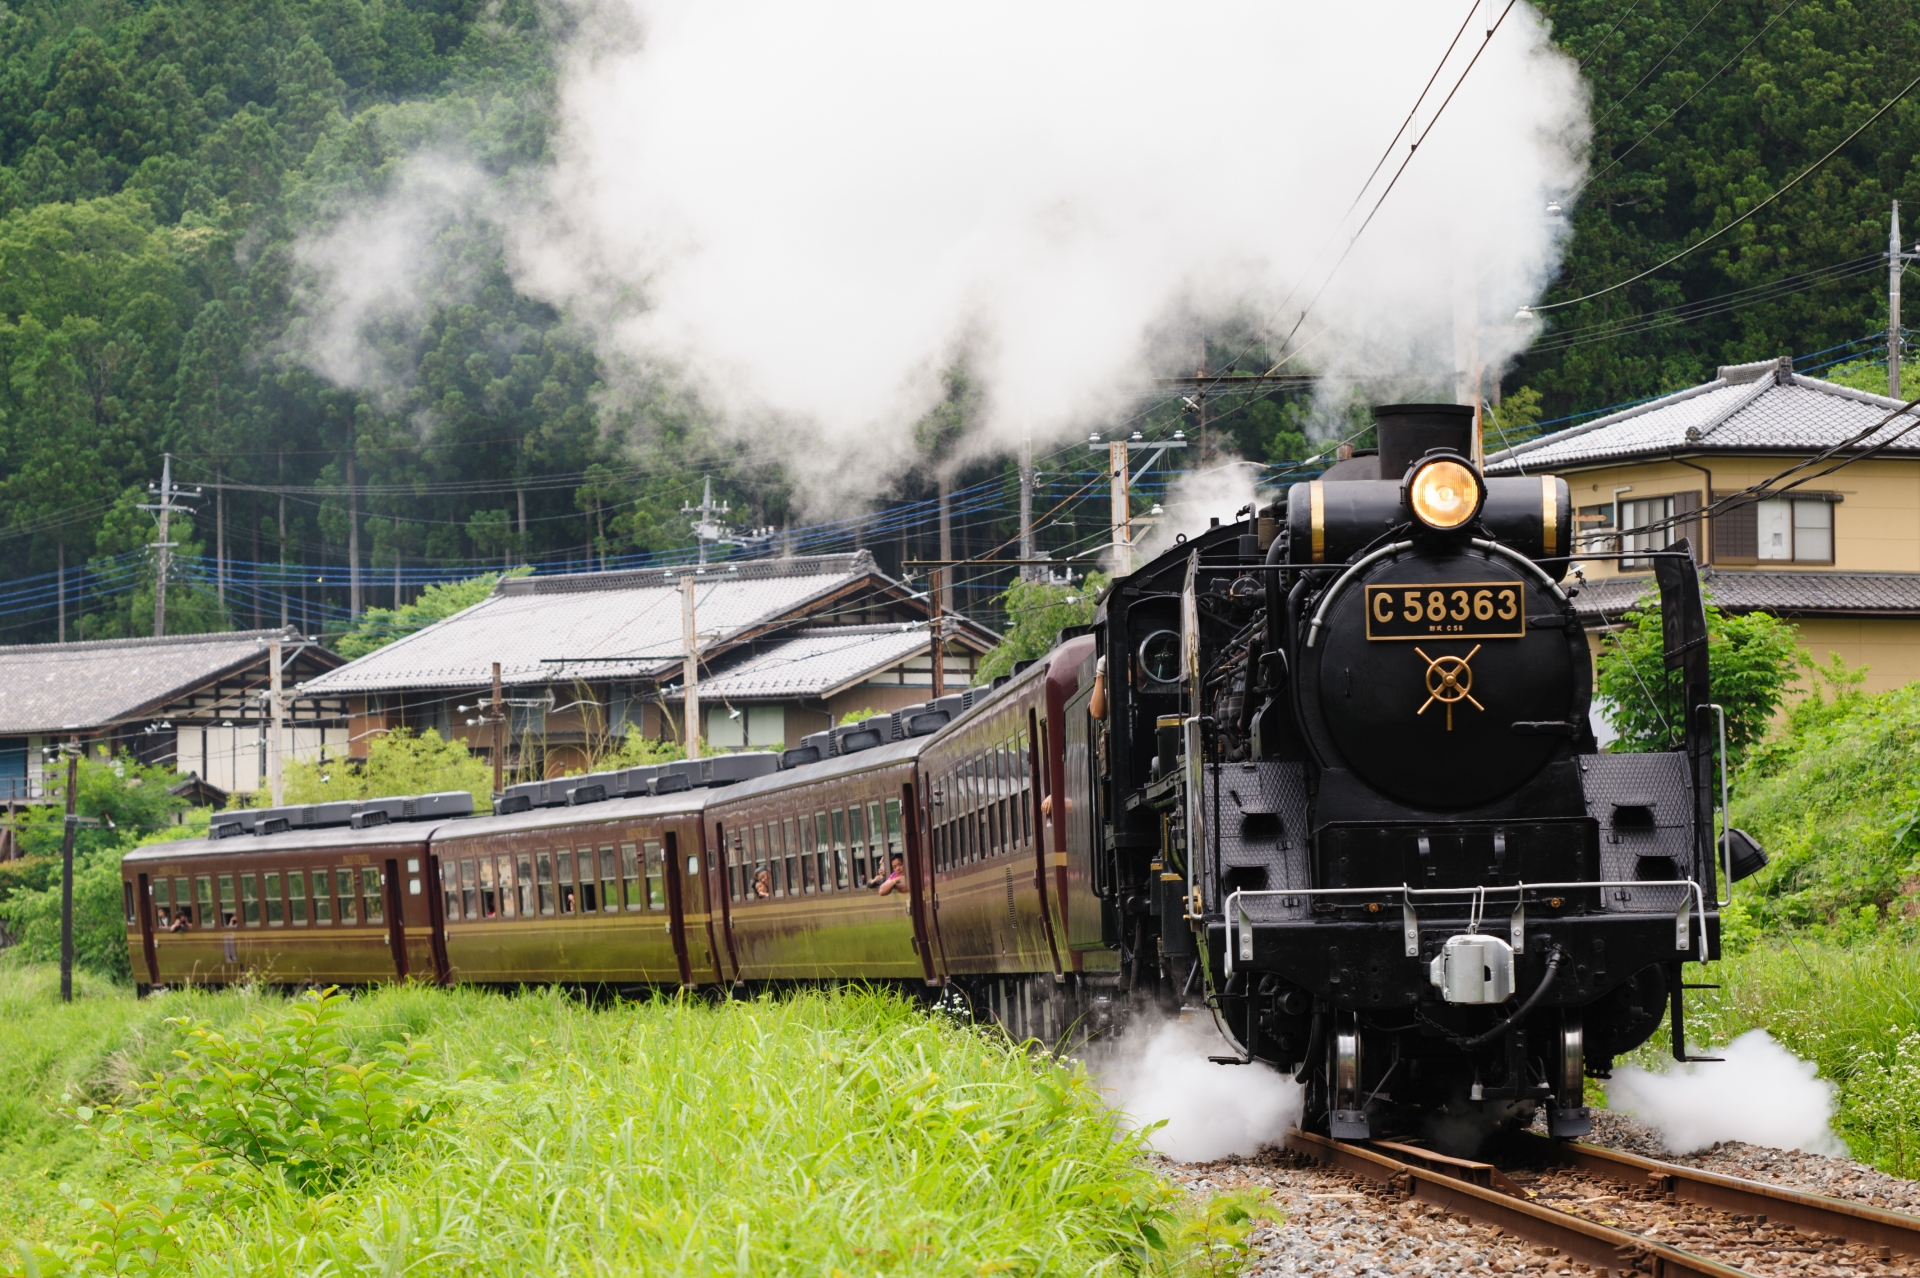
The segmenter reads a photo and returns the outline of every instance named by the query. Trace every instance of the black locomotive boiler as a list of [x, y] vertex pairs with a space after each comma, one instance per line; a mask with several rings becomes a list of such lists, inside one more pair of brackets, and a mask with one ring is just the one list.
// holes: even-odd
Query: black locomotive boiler
[[1659, 585], [1669, 667], [1677, 671], [1671, 749], [1655, 753], [1599, 753], [1590, 725], [1592, 659], [1567, 577], [1575, 530], [1567, 483], [1554, 477], [1486, 478], [1470, 460], [1471, 409], [1405, 404], [1377, 409], [1378, 451], [1343, 461], [1276, 504], [1187, 541], [1114, 584], [1092, 623], [1104, 674], [1068, 708], [1068, 738], [1086, 732], [1084, 799], [1091, 807], [1105, 940], [1119, 951], [1122, 990], [1175, 1006], [1209, 1006], [1242, 1051], [1223, 1062], [1266, 1061], [1306, 1083], [1307, 1123], [1345, 1139], [1415, 1132], [1459, 1150], [1545, 1111], [1555, 1136], [1588, 1131], [1582, 1082], [1649, 1038], [1670, 1010], [1675, 1055], [1684, 1053], [1681, 964], [1717, 958], [1719, 894], [1764, 859], [1745, 836], [1714, 837], [1724, 784], [1718, 710], [1709, 699], [1704, 609], [1686, 544], [1642, 559]]

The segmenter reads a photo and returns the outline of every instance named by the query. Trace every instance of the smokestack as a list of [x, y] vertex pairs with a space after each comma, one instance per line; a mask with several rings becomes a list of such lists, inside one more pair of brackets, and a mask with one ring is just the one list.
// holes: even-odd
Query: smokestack
[[1473, 409], [1467, 406], [1444, 404], [1397, 404], [1376, 406], [1374, 412], [1379, 449], [1379, 478], [1399, 481], [1411, 464], [1430, 450], [1443, 448], [1456, 452], [1463, 457], [1471, 457]]

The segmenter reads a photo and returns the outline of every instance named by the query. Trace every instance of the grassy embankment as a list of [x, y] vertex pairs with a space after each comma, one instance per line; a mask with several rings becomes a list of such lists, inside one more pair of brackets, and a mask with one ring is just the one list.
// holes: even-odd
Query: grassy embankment
[[[297, 1006], [249, 993], [178, 993], [138, 1002], [117, 986], [86, 979], [72, 1008], [60, 1007], [48, 969], [0, 967], [0, 1275], [23, 1269], [10, 1238], [67, 1245], [160, 1225], [171, 1201], [173, 1230], [131, 1272], [919, 1274], [1186, 1272], [1209, 1243], [1227, 1261], [1246, 1230], [1228, 1203], [1209, 1222], [1175, 1215], [1176, 1194], [1148, 1170], [1083, 1075], [885, 997], [852, 993], [720, 1006], [667, 1003], [589, 1007], [552, 992], [508, 998], [467, 990], [391, 989], [340, 1003], [337, 1026], [297, 1038]], [[128, 1116], [119, 1135], [86, 1130], [71, 1112], [125, 1103], [154, 1069], [200, 1079], [154, 1114]], [[355, 1061], [375, 1066], [371, 1094], [301, 1091], [304, 1070], [324, 1061], [329, 1034]], [[165, 1020], [179, 1015], [208, 1022], [226, 1038], [195, 1042]], [[408, 1065], [381, 1046], [410, 1036], [435, 1050]], [[70, 1272], [76, 1257], [40, 1254], [40, 1273]], [[172, 1055], [184, 1046], [201, 1064], [241, 1068], [240, 1082]]]
[[[1811, 698], [1796, 708], [1779, 734], [1757, 750], [1738, 780], [1732, 822], [1756, 835], [1771, 857], [1768, 869], [1736, 886], [1735, 906], [1724, 915], [1728, 960], [1711, 968], [1690, 967], [1688, 980], [1721, 983], [1722, 990], [1689, 993], [1689, 1035], [1700, 1043], [1724, 1044], [1748, 1029], [1763, 1028], [1839, 1086], [1836, 1128], [1856, 1157], [1898, 1174], [1920, 1176], [1920, 684], [1868, 697], [1848, 690], [1844, 675], [1839, 696]], [[1658, 1069], [1667, 1042], [1664, 1028], [1634, 1060]]]

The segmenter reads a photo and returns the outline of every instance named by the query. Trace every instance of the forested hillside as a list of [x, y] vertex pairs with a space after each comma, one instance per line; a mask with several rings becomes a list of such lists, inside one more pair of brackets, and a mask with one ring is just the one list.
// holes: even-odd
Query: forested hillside
[[[151, 632], [153, 519], [138, 508], [170, 452], [184, 481], [204, 487], [169, 578], [170, 631], [279, 622], [283, 606], [307, 630], [340, 629], [349, 610], [348, 547], [356, 547], [365, 606], [412, 596], [425, 579], [526, 558], [576, 563], [687, 547], [682, 506], [710, 469], [743, 524], [783, 523], [789, 515], [778, 472], [745, 467], [709, 443], [696, 412], [667, 386], [604, 400], [605, 369], [568, 318], [515, 292], [483, 197], [432, 246], [443, 279], [414, 314], [365, 330], [354, 376], [342, 376], [339, 338], [313, 306], [314, 280], [339, 262], [314, 255], [316, 235], [337, 255], [383, 250], [354, 242], [352, 217], [370, 198], [405, 196], [427, 156], [504, 187], [547, 162], [555, 56], [570, 9], [533, 0], [252, 0], [248, 3], [25, 0], [0, 19], [0, 606], [0, 642], [53, 639], [56, 573], [65, 567], [68, 638]], [[1920, 65], [1920, 9], [1888, 0], [1543, 0], [1541, 7], [1592, 85], [1595, 128], [1591, 181], [1566, 207], [1576, 233], [1549, 302], [1600, 290], [1699, 241], [1811, 165], [1895, 94]], [[1695, 382], [1718, 364], [1794, 352], [1807, 367], [1871, 351], [1883, 325], [1887, 201], [1911, 199], [1920, 239], [1920, 92], [1757, 217], [1650, 279], [1544, 315], [1543, 339], [1506, 381], [1510, 417], [1553, 419]], [[1310, 452], [1296, 407], [1265, 399], [1219, 418], [1214, 428], [1254, 459], [1298, 458]], [[1012, 510], [991, 467], [961, 513], [962, 545], [983, 549], [1012, 532]], [[1368, 86], [1411, 99], [1418, 86]]]

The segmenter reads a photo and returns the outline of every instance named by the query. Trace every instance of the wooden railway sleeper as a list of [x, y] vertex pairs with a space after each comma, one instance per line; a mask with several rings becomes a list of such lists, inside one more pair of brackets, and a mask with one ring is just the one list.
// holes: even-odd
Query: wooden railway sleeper
[[1285, 1139], [1286, 1148], [1365, 1178], [1445, 1210], [1555, 1249], [1600, 1271], [1650, 1275], [1654, 1278], [1753, 1278], [1746, 1271], [1655, 1241], [1478, 1185], [1459, 1177], [1398, 1161], [1368, 1148], [1291, 1128]]
[[1909, 1255], [1920, 1256], [1920, 1217], [1873, 1206], [1725, 1175], [1581, 1143], [1529, 1136], [1533, 1154], [1625, 1186], [1645, 1185], [1674, 1201], [1682, 1199], [1738, 1215], [1784, 1222], [1796, 1228]]

